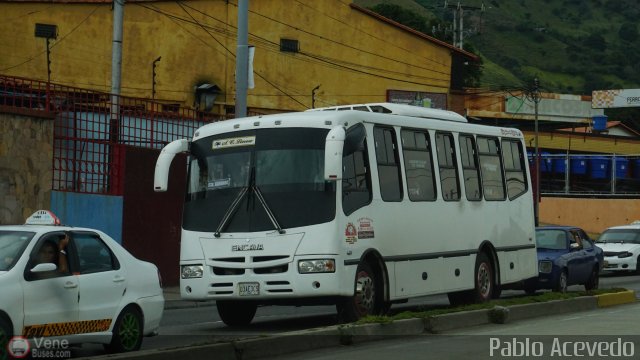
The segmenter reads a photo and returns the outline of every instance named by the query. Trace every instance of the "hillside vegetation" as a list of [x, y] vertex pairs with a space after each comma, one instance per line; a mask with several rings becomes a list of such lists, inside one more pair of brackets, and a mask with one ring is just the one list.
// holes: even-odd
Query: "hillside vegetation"
[[[534, 77], [539, 79], [542, 91], [590, 95], [592, 90], [627, 88], [640, 88], [640, 42], [637, 20], [640, 16], [640, 0], [484, 0], [484, 12], [480, 10], [483, 0], [466, 0], [459, 3], [465, 6], [479, 8], [464, 10], [464, 30], [465, 48], [482, 57], [482, 74], [476, 86], [496, 90], [526, 88], [530, 86]], [[399, 16], [397, 8], [401, 8], [400, 13], [409, 12], [413, 27], [424, 27], [416, 29], [451, 43], [452, 36], [453, 8], [444, 8], [445, 0], [354, 0], [358, 4], [369, 8], [386, 16]], [[638, 109], [617, 109], [606, 112], [621, 120], [632, 120]], [[449, 0], [448, 4], [453, 5], [459, 2]]]
[[[484, 2], [485, 10], [465, 10], [465, 41], [486, 63], [497, 65], [485, 69], [480, 85], [492, 88], [507, 88], [520, 86], [537, 75], [543, 87], [550, 91], [565, 93], [590, 94], [592, 90], [614, 88], [634, 88], [640, 86], [640, 42], [637, 20], [640, 16], [640, 2], [636, 0], [490, 0]], [[432, 19], [438, 19], [445, 28], [444, 40], [451, 42], [452, 9], [444, 9], [444, 0], [356, 0], [358, 4], [375, 10], [379, 4], [397, 5], [423, 19], [426, 26], [420, 31], [443, 38], [438, 32], [433, 33]], [[481, 7], [483, 0], [468, 0], [459, 2], [466, 6]], [[458, 4], [455, 0], [449, 4]]]

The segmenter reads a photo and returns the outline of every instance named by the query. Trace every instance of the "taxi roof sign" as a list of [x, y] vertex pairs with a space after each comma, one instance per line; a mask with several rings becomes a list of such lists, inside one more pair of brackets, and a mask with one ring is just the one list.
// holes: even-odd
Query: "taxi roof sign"
[[59, 218], [52, 212], [48, 210], [39, 210], [34, 213], [26, 220], [25, 224], [30, 225], [61, 225]]

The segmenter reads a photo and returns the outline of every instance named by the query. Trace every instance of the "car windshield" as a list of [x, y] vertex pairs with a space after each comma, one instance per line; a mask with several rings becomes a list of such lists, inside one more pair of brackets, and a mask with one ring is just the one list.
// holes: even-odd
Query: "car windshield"
[[32, 239], [35, 234], [34, 232], [5, 230], [0, 230], [0, 271], [7, 271], [11, 269], [19, 259], [30, 240]]
[[183, 227], [187, 230], [213, 232], [248, 232], [273, 230], [279, 227], [284, 229], [328, 222], [335, 218], [336, 200], [335, 182], [324, 181], [324, 145], [328, 129], [306, 128], [276, 128], [227, 133], [195, 141], [191, 144], [187, 195], [183, 217]]
[[563, 230], [553, 229], [546, 229], [544, 230], [536, 230], [536, 244], [537, 248], [544, 249], [559, 250], [563, 250], [567, 248], [566, 234]]
[[602, 233], [599, 238], [597, 242], [604, 243], [631, 243], [640, 244], [640, 229], [609, 229]]

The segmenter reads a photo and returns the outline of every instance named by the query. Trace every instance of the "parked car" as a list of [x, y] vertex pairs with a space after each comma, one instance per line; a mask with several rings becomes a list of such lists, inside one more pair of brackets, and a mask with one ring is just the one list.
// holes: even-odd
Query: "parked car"
[[536, 228], [536, 241], [539, 276], [525, 281], [524, 289], [529, 295], [539, 289], [549, 289], [560, 292], [566, 292], [568, 286], [572, 285], [581, 284], [588, 290], [597, 289], [599, 284], [599, 276], [604, 264], [603, 252], [589, 237], [584, 230], [576, 227], [566, 226], [547, 226]]
[[44, 337], [52, 341], [62, 341], [66, 344], [89, 343], [102, 343], [110, 352], [121, 352], [139, 350], [143, 337], [157, 334], [164, 307], [164, 299], [159, 271], [155, 265], [137, 259], [104, 232], [95, 229], [61, 226], [57, 217], [49, 211], [41, 210], [30, 217], [24, 225], [0, 226], [0, 318], [0, 351], [0, 359], [3, 351], [24, 350], [25, 344], [35, 346]]
[[637, 221], [630, 225], [617, 226], [606, 229], [600, 236], [596, 244], [603, 249], [605, 258], [605, 270], [615, 272], [626, 271], [634, 271], [640, 275], [640, 221]]

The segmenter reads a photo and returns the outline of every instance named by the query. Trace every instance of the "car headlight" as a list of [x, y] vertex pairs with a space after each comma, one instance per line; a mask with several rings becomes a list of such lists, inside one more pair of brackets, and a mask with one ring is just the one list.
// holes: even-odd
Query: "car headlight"
[[312, 260], [300, 260], [298, 263], [298, 269], [300, 274], [309, 273], [320, 273], [335, 272], [335, 259], [314, 259]]
[[184, 279], [197, 278], [201, 278], [203, 275], [203, 265], [182, 265], [181, 268], [181, 278]]
[[620, 254], [619, 253], [618, 258], [624, 258], [631, 257], [634, 255], [630, 252], [625, 252]]
[[550, 273], [552, 272], [553, 264], [551, 261], [539, 261], [538, 268], [540, 273]]

